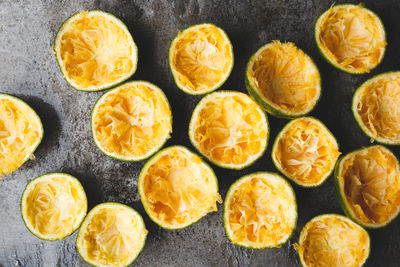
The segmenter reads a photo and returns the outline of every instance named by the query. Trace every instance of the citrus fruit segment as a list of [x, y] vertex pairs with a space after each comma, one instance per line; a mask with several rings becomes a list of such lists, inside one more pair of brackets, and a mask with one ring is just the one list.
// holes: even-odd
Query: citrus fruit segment
[[75, 89], [85, 91], [96, 91], [106, 89], [116, 85], [126, 80], [136, 71], [137, 63], [137, 48], [133, 39], [126, 26], [116, 17], [108, 13], [95, 10], [97, 11], [82, 11], [77, 13], [65, 21], [59, 30], [56, 36], [54, 50], [60, 69], [68, 83]]
[[273, 116], [284, 118], [288, 118], [297, 117], [309, 113], [315, 106], [320, 96], [321, 87], [320, 76], [318, 69], [310, 57], [292, 43], [282, 43], [278, 41], [274, 41], [261, 47], [249, 60], [246, 70], [246, 79], [245, 79], [247, 90], [262, 107]]
[[172, 41], [169, 52], [169, 62], [171, 71], [178, 87], [186, 93], [195, 95], [208, 93], [215, 90], [221, 86], [229, 76], [233, 66], [233, 50], [232, 45], [228, 37], [224, 31], [213, 24], [203, 24], [194, 25], [179, 33], [176, 38]]
[[311, 117], [303, 117], [291, 121], [284, 127], [278, 135], [274, 143], [272, 150], [272, 158], [276, 168], [286, 176], [297, 184], [302, 186], [309, 187], [317, 186], [324, 182], [334, 169], [336, 161], [340, 154], [336, 140], [330, 131], [318, 120]]
[[316, 42], [323, 56], [334, 66], [346, 72], [354, 74], [359, 74], [368, 72], [379, 64], [384, 55], [386, 44], [386, 35], [384, 27], [379, 17], [361, 4], [357, 5], [347, 4], [333, 6], [321, 15], [316, 22], [315, 29], [315, 36]]
[[218, 181], [213, 171], [200, 157], [181, 146], [172, 146], [159, 152], [145, 164], [140, 174], [138, 182], [138, 188], [142, 203], [147, 213], [152, 220], [163, 228], [170, 229], [177, 229], [186, 227], [194, 223], [210, 212], [217, 211], [217, 202], [222, 202], [221, 196], [218, 193]]
[[354, 117], [365, 134], [371, 138], [371, 139], [384, 144], [396, 145], [400, 144], [400, 72], [390, 72], [375, 76], [367, 81], [358, 88], [353, 97], [352, 109]]
[[19, 168], [25, 162], [30, 158], [33, 158], [33, 153], [42, 140], [43, 134], [43, 127], [40, 119], [33, 109], [29, 107], [26, 103], [19, 99], [10, 95], [0, 93], [0, 176], [0, 180], [5, 175], [10, 174]]
[[220, 167], [236, 169], [241, 169], [251, 164], [263, 154], [267, 146], [269, 130], [266, 114], [262, 110], [248, 95], [239, 92], [231, 91], [221, 91], [212, 93], [204, 97], [195, 108], [190, 122], [189, 131], [189, 136], [192, 143], [195, 148], [212, 162]]
[[34, 235], [42, 239], [49, 240], [60, 240], [72, 234], [81, 224], [87, 212], [87, 200], [85, 192], [80, 182], [73, 176], [63, 173], [50, 173], [38, 177], [27, 184], [21, 199], [21, 213], [26, 226]]
[[99, 98], [94, 107], [92, 113], [92, 132], [94, 140], [96, 144], [102, 152], [108, 156], [121, 160], [130, 161], [136, 161], [144, 159], [148, 157], [160, 149], [169, 137], [172, 130], [172, 115], [168, 101], [161, 89], [151, 83], [143, 81], [135, 81], [126, 83], [109, 91]]
[[264, 172], [260, 172], [247, 175], [239, 179], [229, 188], [224, 205], [224, 223], [226, 234], [233, 244], [245, 247], [259, 249], [275, 247], [279, 247], [289, 239], [296, 225], [297, 217], [297, 209], [295, 195], [291, 186], [282, 177], [277, 174]]
[[148, 232], [145, 227], [143, 220], [140, 214], [132, 208], [118, 203], [109, 202], [97, 205], [90, 211], [82, 224], [77, 237], [76, 244], [77, 249], [82, 258], [88, 263], [95, 266], [128, 266], [135, 260], [143, 248]]
[[400, 208], [400, 172], [398, 160], [394, 154], [383, 146], [371, 146], [350, 153], [340, 159], [336, 167], [335, 176], [336, 187], [340, 202], [346, 214], [359, 224], [369, 228], [378, 228], [386, 225], [398, 215]]
[[299, 256], [300, 260], [303, 266], [308, 267], [319, 267], [328, 266], [332, 267], [353, 266], [353, 267], [362, 266], [368, 258], [370, 250], [370, 239], [368, 233], [361, 227], [349, 219], [343, 216], [334, 214], [326, 214], [315, 217], [306, 224], [301, 232], [299, 240], [299, 244], [294, 244]]

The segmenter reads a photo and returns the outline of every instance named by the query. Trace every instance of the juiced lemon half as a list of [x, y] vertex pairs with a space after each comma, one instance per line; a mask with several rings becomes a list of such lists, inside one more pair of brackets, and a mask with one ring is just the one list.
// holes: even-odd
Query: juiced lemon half
[[336, 167], [335, 176], [336, 187], [340, 202], [344, 210], [353, 220], [366, 227], [371, 228], [383, 227], [393, 220], [398, 214], [400, 210], [400, 172], [398, 160], [392, 152], [383, 146], [370, 146], [350, 153], [340, 159]]
[[325, 58], [334, 66], [346, 72], [354, 74], [359, 74], [369, 72], [380, 63], [384, 55], [386, 44], [386, 35], [384, 27], [379, 17], [374, 13], [362, 5], [344, 4], [333, 6], [321, 15], [316, 22], [315, 29], [315, 37], [317, 45]]
[[179, 33], [176, 38], [172, 41], [169, 52], [169, 63], [173, 76], [178, 87], [186, 93], [195, 95], [208, 93], [217, 89], [226, 81], [233, 67], [234, 58], [232, 45], [226, 33], [220, 28], [212, 24], [205, 23], [203, 24], [194, 25]]
[[274, 143], [272, 150], [272, 158], [275, 165], [280, 172], [299, 185], [306, 187], [313, 187], [322, 184], [332, 172], [335, 166], [336, 161], [340, 154], [338, 145], [335, 138], [322, 122], [312, 117], [303, 117], [291, 121], [284, 127], [278, 135]]
[[43, 127], [40, 119], [33, 109], [20, 99], [10, 95], [0, 93], [0, 176], [0, 180], [6, 175], [10, 174], [19, 168], [29, 159], [33, 159], [34, 158], [33, 154], [43, 138]]
[[377, 142], [391, 145], [396, 145], [400, 144], [400, 72], [390, 72], [388, 73], [380, 74], [368, 80], [357, 89], [353, 97], [352, 111], [355, 118], [364, 133], [372, 139], [370, 140], [376, 140]]
[[135, 81], [126, 83], [109, 91], [99, 98], [94, 107], [92, 113], [92, 133], [94, 141], [100, 150], [106, 155], [120, 160], [129, 161], [138, 161], [147, 158], [160, 149], [169, 137], [172, 130], [172, 115], [168, 100], [160, 88], [148, 82], [142, 81]]
[[88, 263], [94, 266], [107, 266], [111, 267], [128, 266], [135, 260], [144, 247], [148, 232], [145, 227], [143, 220], [140, 214], [130, 207], [119, 203], [108, 202], [97, 205], [90, 211], [82, 224], [77, 237], [76, 244], [77, 249], [82, 258]]
[[75, 89], [85, 91], [96, 91], [106, 89], [114, 86], [124, 81], [134, 74], [136, 70], [138, 54], [136, 45], [130, 33], [124, 23], [114, 16], [106, 12], [96, 10], [78, 12], [65, 21], [59, 30], [55, 39], [55, 43], [54, 50], [60, 69], [68, 83]]
[[60, 240], [72, 234], [81, 224], [87, 212], [87, 201], [85, 192], [81, 184], [76, 178], [64, 173], [50, 173], [38, 177], [28, 183], [22, 196], [21, 205], [21, 212], [26, 226], [33, 234], [42, 239], [49, 240]]
[[178, 229], [186, 227], [194, 223], [209, 213], [217, 210], [217, 202], [223, 202], [218, 192], [218, 181], [213, 171], [201, 158], [184, 147], [180, 146], [173, 146], [160, 151], [147, 162], [141, 171], [138, 182], [138, 188], [142, 203], [147, 213], [152, 220], [163, 228], [170, 229]]
[[277, 174], [264, 172], [260, 172], [247, 175], [237, 180], [229, 189], [224, 204], [224, 222], [226, 234], [233, 244], [245, 247], [259, 249], [275, 247], [279, 247], [289, 239], [293, 232], [296, 226], [297, 216], [297, 206], [294, 192], [291, 186], [282, 177]]
[[263, 111], [248, 95], [238, 92], [232, 91], [220, 91], [206, 95], [198, 104], [193, 112], [189, 127], [189, 136], [192, 143], [195, 148], [212, 162], [220, 167], [236, 169], [241, 169], [254, 163], [264, 152], [267, 146], [269, 132], [269, 128], [266, 114]]
[[315, 217], [306, 224], [301, 232], [299, 240], [299, 244], [294, 244], [299, 255], [301, 263], [305, 267], [323, 267], [327, 266], [334, 267], [341, 267], [346, 266], [359, 267], [363, 265], [369, 256], [370, 248], [370, 240], [368, 232], [358, 225], [349, 219], [343, 216], [334, 214], [326, 214]]
[[265, 110], [274, 116], [282, 118], [289, 118], [298, 117], [307, 114], [314, 108], [318, 101], [321, 93], [321, 84], [319, 71], [311, 58], [298, 48], [292, 42], [282, 43], [276, 40], [261, 47], [249, 60], [246, 70], [245, 81], [247, 89], [250, 94], [262, 107]]

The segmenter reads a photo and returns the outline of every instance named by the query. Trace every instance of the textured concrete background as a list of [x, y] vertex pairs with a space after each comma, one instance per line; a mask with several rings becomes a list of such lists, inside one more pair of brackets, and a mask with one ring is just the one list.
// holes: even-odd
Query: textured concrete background
[[[177, 1], [98, 1], [80, 0], [50, 1], [42, 0], [32, 1], [0, 0], [0, 92], [10, 93], [23, 99], [37, 111], [44, 123], [45, 137], [35, 153], [36, 160], [28, 162], [20, 169], [0, 182], [0, 266], [87, 266], [75, 250], [76, 233], [61, 241], [42, 241], [31, 234], [25, 227], [20, 215], [20, 197], [27, 182], [44, 173], [57, 171], [69, 173], [77, 177], [83, 184], [88, 196], [90, 208], [101, 202], [114, 201], [130, 205], [143, 215], [149, 234], [145, 248], [135, 262], [136, 266], [299, 266], [297, 255], [292, 246], [297, 239], [301, 229], [308, 220], [317, 215], [330, 212], [342, 213], [334, 195], [332, 178], [316, 189], [304, 189], [294, 186], [298, 202], [299, 219], [297, 227], [291, 240], [281, 248], [261, 250], [250, 250], [231, 245], [225, 235], [222, 220], [222, 205], [217, 213], [210, 214], [197, 223], [183, 230], [171, 231], [161, 229], [149, 220], [140, 202], [136, 186], [138, 174], [144, 163], [125, 163], [104, 156], [95, 146], [90, 133], [90, 113], [93, 105], [103, 92], [87, 93], [74, 90], [64, 81], [52, 52], [52, 47], [55, 35], [62, 22], [74, 13], [83, 9], [101, 9], [112, 13], [126, 23], [139, 48], [139, 59], [138, 70], [132, 78], [147, 80], [159, 86], [164, 90], [171, 104], [174, 117], [174, 133], [166, 145], [179, 144], [192, 148], [187, 137], [187, 129], [192, 110], [201, 97], [189, 96], [178, 90], [173, 81], [168, 65], [168, 49], [171, 41], [179, 31], [190, 25], [202, 22], [212, 22], [226, 30], [233, 44], [235, 56], [235, 66], [231, 75], [221, 89], [245, 91], [243, 76], [247, 60], [260, 46], [275, 39], [294, 42], [314, 59], [321, 71], [323, 82], [322, 98], [312, 115], [322, 120], [337, 138], [343, 154], [368, 144], [369, 140], [356, 125], [350, 110], [352, 94], [361, 83], [375, 74], [400, 68], [400, 23], [399, 19], [400, 7], [398, 0], [376, 1], [364, 1], [366, 5], [381, 17], [387, 30], [388, 47], [383, 63], [370, 73], [363, 75], [350, 75], [335, 69], [325, 62], [319, 54], [313, 38], [315, 21], [334, 1], [277, 0], [269, 1], [207, 1], [203, 0]], [[398, 266], [398, 252], [400, 241], [400, 217], [383, 229], [370, 231], [372, 242], [371, 255], [366, 266]], [[242, 175], [257, 171], [276, 171], [271, 161], [269, 144], [268, 152], [252, 166], [240, 171], [223, 170], [214, 166], [220, 185], [220, 193], [224, 197], [230, 184]], [[269, 117], [271, 130], [270, 145], [286, 121]], [[390, 147], [399, 157], [400, 148]]]

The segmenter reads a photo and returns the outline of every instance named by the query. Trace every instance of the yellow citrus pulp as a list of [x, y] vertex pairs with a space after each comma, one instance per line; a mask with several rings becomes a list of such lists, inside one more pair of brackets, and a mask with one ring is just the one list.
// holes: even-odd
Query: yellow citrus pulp
[[230, 240], [237, 245], [252, 248], [260, 249], [270, 247], [279, 247], [288, 240], [296, 226], [297, 212], [295, 196], [292, 188], [283, 178], [276, 174], [260, 172], [248, 175], [241, 178], [234, 183], [230, 188], [225, 199], [224, 210], [224, 223], [226, 232]]
[[174, 146], [165, 149], [159, 152], [151, 159], [146, 164], [141, 171], [138, 183], [138, 188], [142, 202], [150, 218], [162, 227], [169, 229], [174, 229], [183, 228], [197, 221], [207, 214], [217, 210], [217, 202], [222, 202], [221, 197], [218, 193], [218, 184], [216, 176], [210, 167], [204, 163], [200, 157], [181, 146]]
[[357, 121], [365, 133], [374, 140], [382, 143], [391, 144], [400, 144], [400, 72], [391, 72], [376, 76], [364, 83], [355, 93], [353, 99], [353, 113]]
[[386, 34], [382, 23], [377, 15], [360, 5], [345, 4], [341, 5], [333, 6], [318, 18], [315, 28], [315, 36], [317, 44], [324, 56], [336, 67], [350, 73], [363, 73], [368, 72], [376, 66], [382, 59], [385, 51], [386, 43]]
[[62, 239], [71, 234], [79, 227], [85, 216], [87, 211], [87, 201], [85, 192], [79, 181], [75, 178], [67, 174], [59, 173], [49, 173], [33, 180], [27, 185], [22, 197], [21, 206], [21, 213], [27, 227], [33, 234], [42, 239], [49, 240], [57, 240]]
[[0, 176], [0, 180], [5, 175], [10, 174], [22, 166], [22, 164], [30, 158], [34, 158], [33, 153], [42, 140], [43, 134], [43, 127], [40, 119], [33, 109], [32, 109], [23, 101], [15, 97], [4, 94], [0, 94]]
[[320, 184], [327, 178], [334, 168], [336, 161], [340, 154], [336, 140], [326, 127], [319, 121], [311, 117], [303, 117], [294, 120], [288, 123], [278, 136], [272, 150], [272, 157], [275, 164], [278, 169], [289, 178], [298, 184], [304, 186], [316, 186]]
[[55, 45], [54, 50], [61, 70], [65, 78], [70, 85], [78, 90], [89, 91], [95, 91], [109, 88], [126, 80], [136, 71], [137, 61], [137, 47], [131, 35], [125, 25], [118, 19], [112, 15], [102, 11], [82, 11], [74, 15], [64, 22], [56, 36]]
[[367, 227], [378, 227], [383, 226], [390, 222], [399, 212], [400, 206], [400, 175], [399, 164], [394, 154], [382, 146], [371, 146], [351, 153], [347, 155], [340, 161], [339, 170], [337, 174], [337, 181], [339, 189], [345, 205], [345, 209], [354, 220]]
[[110, 266], [114, 267], [121, 266], [127, 266], [135, 260], [143, 248], [145, 244], [146, 237], [148, 233], [145, 227], [142, 217], [134, 209], [122, 204], [109, 202], [100, 204], [93, 208], [89, 213], [82, 224], [76, 242], [77, 250], [84, 260], [90, 264], [96, 266]]
[[320, 96], [321, 84], [319, 71], [310, 57], [292, 43], [282, 43], [278, 41], [274, 41], [265, 45], [258, 50], [251, 58], [248, 64], [246, 72], [246, 84], [249, 92], [265, 110], [278, 117], [296, 117], [310, 112], [316, 104]]
[[173, 41], [170, 48], [170, 67], [176, 83], [180, 89], [190, 94], [203, 94], [215, 90], [223, 84], [228, 77], [233, 67], [233, 53], [232, 46], [228, 37], [223, 30], [211, 24], [200, 24], [192, 26], [181, 32], [178, 35]]
[[197, 106], [194, 111], [191, 120], [189, 130], [189, 136], [196, 149], [214, 163], [222, 167], [239, 169], [249, 165], [261, 156], [266, 149], [269, 132], [268, 124], [266, 115], [258, 105], [247, 95], [239, 92], [229, 91], [222, 91], [210, 94], [204, 97]]
[[343, 216], [332, 214], [328, 214], [315, 217], [305, 225], [300, 235], [299, 244], [294, 244], [304, 267], [323, 267], [327, 266], [334, 267], [341, 267], [346, 266], [359, 267], [363, 265], [368, 257], [370, 249], [370, 239], [368, 233], [361, 227], [347, 218]]
[[165, 142], [169, 138], [172, 131], [172, 115], [168, 101], [161, 89], [150, 83], [142, 81], [135, 81], [126, 83], [104, 94], [97, 102], [92, 113], [92, 131], [95, 142], [101, 151], [107, 155], [121, 160], [134, 161], [145, 159], [158, 150]]

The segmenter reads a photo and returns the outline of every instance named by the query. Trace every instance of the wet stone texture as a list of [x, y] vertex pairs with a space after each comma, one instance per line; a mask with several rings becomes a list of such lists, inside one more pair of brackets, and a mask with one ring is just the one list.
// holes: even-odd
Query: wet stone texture
[[[67, 1], [0, 0], [0, 92], [12, 94], [23, 99], [37, 111], [44, 123], [45, 137], [35, 153], [36, 160], [27, 162], [17, 171], [0, 182], [0, 266], [88, 266], [77, 253], [75, 247], [76, 232], [62, 241], [46, 242], [34, 237], [25, 227], [20, 214], [20, 198], [27, 182], [40, 175], [49, 172], [65, 172], [77, 177], [83, 184], [88, 196], [90, 208], [99, 203], [113, 201], [124, 203], [138, 210], [144, 218], [149, 235], [144, 249], [134, 264], [138, 266], [299, 266], [298, 257], [293, 247], [304, 224], [314, 216], [324, 213], [342, 213], [335, 197], [332, 176], [317, 189], [304, 189], [294, 186], [298, 202], [298, 225], [291, 240], [280, 248], [257, 250], [244, 249], [230, 244], [224, 232], [221, 205], [218, 212], [210, 214], [195, 224], [183, 230], [170, 231], [162, 229], [149, 220], [141, 204], [137, 190], [138, 173], [145, 162], [127, 163], [104, 156], [95, 146], [90, 133], [90, 113], [95, 102], [104, 92], [85, 93], [74, 90], [64, 81], [52, 52], [52, 46], [57, 31], [63, 21], [76, 12], [85, 9], [100, 9], [114, 14], [127, 24], [139, 48], [139, 59], [138, 70], [131, 79], [150, 81], [164, 90], [171, 104], [174, 117], [174, 131], [166, 146], [180, 144], [193, 149], [187, 136], [187, 129], [192, 110], [201, 97], [190, 96], [180, 91], [174, 83], [168, 65], [168, 52], [169, 44], [179, 31], [193, 24], [204, 22], [212, 22], [226, 30], [233, 44], [235, 56], [235, 65], [232, 73], [221, 89], [245, 91], [244, 80], [245, 65], [251, 54], [262, 45], [275, 39], [294, 42], [314, 59], [321, 72], [323, 84], [322, 98], [312, 114], [326, 124], [339, 141], [341, 152], [346, 153], [371, 143], [357, 126], [351, 114], [351, 101], [354, 91], [362, 82], [378, 73], [399, 69], [400, 55], [400, 24], [399, 20], [400, 6], [398, 0], [376, 1], [364, 1], [366, 6], [378, 14], [382, 19], [387, 31], [388, 48], [383, 62], [368, 75], [351, 75], [332, 68], [320, 55], [314, 41], [314, 24], [319, 14], [331, 6], [333, 1], [310, 0], [234, 1], [208, 1], [204, 0], [172, 1], [120, 1], [116, 0], [104, 1], [75, 0]], [[369, 231], [372, 239], [372, 251], [366, 266], [399, 266], [397, 258], [400, 241], [400, 217], [383, 229]], [[267, 153], [252, 166], [240, 171], [226, 170], [213, 166], [219, 180], [220, 192], [224, 198], [230, 184], [243, 175], [257, 171], [276, 171], [271, 160], [271, 144], [277, 133], [287, 121], [269, 116], [271, 134]], [[399, 157], [400, 148], [390, 147]]]

